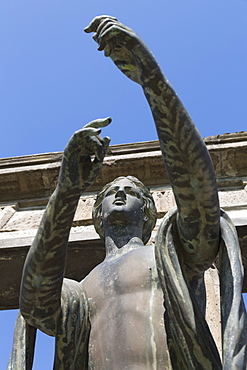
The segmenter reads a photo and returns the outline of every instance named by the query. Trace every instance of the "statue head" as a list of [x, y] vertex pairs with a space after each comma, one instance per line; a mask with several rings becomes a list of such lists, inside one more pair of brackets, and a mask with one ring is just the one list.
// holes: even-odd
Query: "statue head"
[[147, 189], [142, 182], [133, 176], [128, 176], [126, 177], [119, 177], [104, 186], [102, 190], [98, 194], [93, 208], [92, 217], [96, 232], [99, 234], [100, 238], [104, 240], [104, 229], [102, 221], [102, 203], [104, 199], [108, 189], [113, 185], [119, 181], [123, 179], [128, 179], [134, 186], [138, 188], [142, 196], [143, 202], [143, 209], [144, 217], [142, 235], [143, 244], [147, 243], [151, 235], [151, 233], [155, 225], [157, 217], [157, 213], [154, 201], [152, 196], [148, 189]]

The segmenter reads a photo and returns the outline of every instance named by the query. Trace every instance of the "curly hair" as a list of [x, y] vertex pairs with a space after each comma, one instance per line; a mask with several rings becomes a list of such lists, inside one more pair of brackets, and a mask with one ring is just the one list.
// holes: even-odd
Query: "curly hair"
[[102, 190], [98, 194], [95, 202], [93, 207], [92, 216], [93, 221], [96, 232], [99, 234], [100, 238], [104, 240], [104, 227], [103, 229], [101, 214], [102, 216], [102, 203], [106, 192], [112, 185], [118, 181], [123, 179], [127, 179], [135, 185], [140, 191], [142, 195], [144, 206], [143, 208], [145, 217], [143, 226], [142, 237], [143, 243], [146, 244], [151, 236], [151, 233], [155, 225], [157, 217], [157, 212], [153, 197], [149, 191], [142, 182], [133, 176], [129, 176], [125, 177], [119, 177], [104, 186]]

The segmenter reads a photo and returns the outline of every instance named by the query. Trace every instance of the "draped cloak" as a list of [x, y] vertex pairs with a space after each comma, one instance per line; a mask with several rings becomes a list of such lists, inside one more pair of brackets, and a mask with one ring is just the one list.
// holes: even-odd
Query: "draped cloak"
[[[236, 369], [240, 370], [247, 369], [247, 316], [242, 297], [243, 269], [237, 234], [233, 224], [225, 212], [221, 210], [221, 239], [219, 255], [219, 265], [221, 308], [222, 350], [222, 361], [205, 319], [197, 305], [179, 259], [174, 240], [173, 226], [176, 221], [177, 211], [175, 207], [163, 219], [156, 236], [155, 255], [159, 278], [164, 296], [165, 315], [164, 319], [167, 338], [167, 343], [170, 355], [172, 369], [186, 370], [213, 369], [231, 370]], [[55, 350], [54, 370], [61, 370], [65, 369], [76, 370], [88, 369], [88, 341], [90, 330], [87, 299], [79, 284], [64, 278], [61, 301], [61, 316], [57, 330]], [[12, 351], [7, 370], [31, 370], [35, 343], [36, 329], [27, 324], [19, 312], [16, 324]]]

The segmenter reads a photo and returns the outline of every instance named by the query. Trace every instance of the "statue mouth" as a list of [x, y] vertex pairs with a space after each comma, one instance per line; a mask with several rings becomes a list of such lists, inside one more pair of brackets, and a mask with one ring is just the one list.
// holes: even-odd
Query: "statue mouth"
[[127, 203], [121, 198], [116, 198], [113, 203], [113, 204], [119, 206], [124, 205]]

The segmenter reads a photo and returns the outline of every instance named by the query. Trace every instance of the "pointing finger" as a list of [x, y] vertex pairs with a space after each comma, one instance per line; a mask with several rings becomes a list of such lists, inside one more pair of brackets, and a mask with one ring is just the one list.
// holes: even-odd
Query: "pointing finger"
[[109, 125], [111, 123], [112, 119], [109, 117], [102, 119], [98, 119], [90, 122], [83, 127], [85, 128], [94, 128], [105, 127]]

